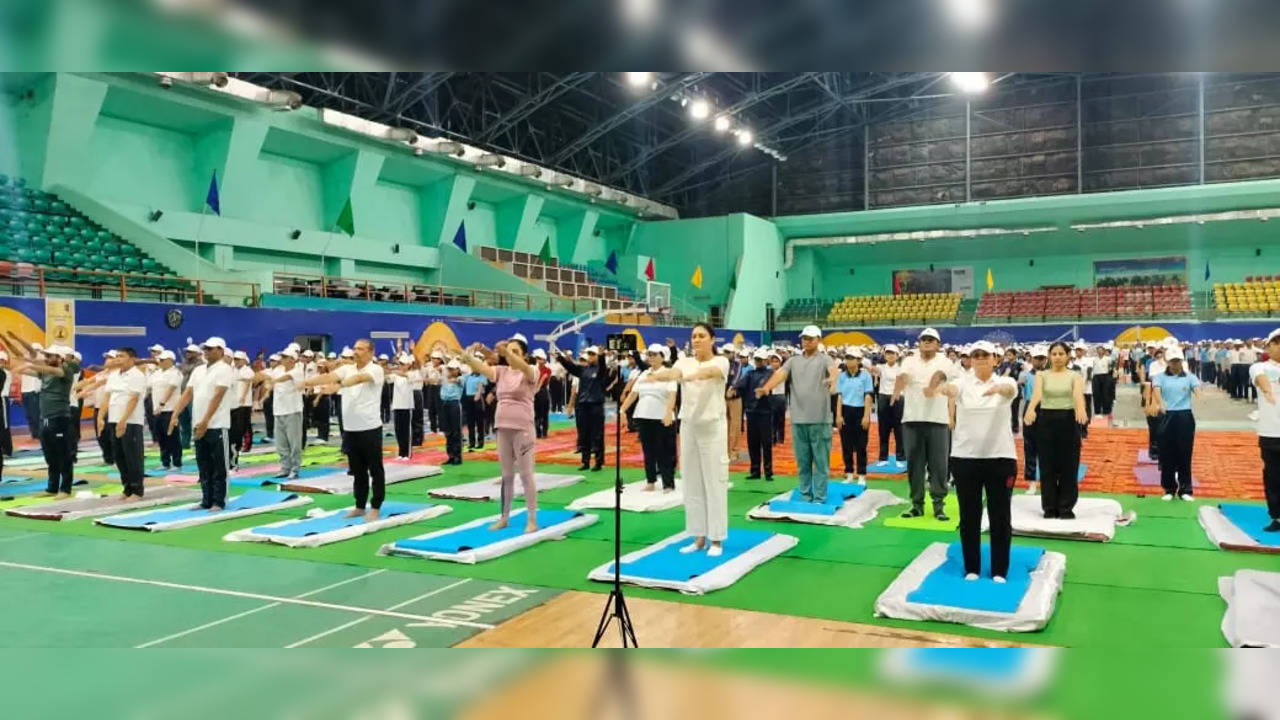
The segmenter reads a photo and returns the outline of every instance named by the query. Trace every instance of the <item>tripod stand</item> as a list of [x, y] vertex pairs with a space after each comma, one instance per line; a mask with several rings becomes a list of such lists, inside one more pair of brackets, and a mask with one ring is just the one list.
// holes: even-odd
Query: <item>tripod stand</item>
[[593, 648], [597, 647], [613, 619], [617, 619], [622, 641], [622, 647], [638, 647], [633, 625], [625, 602], [620, 578], [621, 552], [621, 496], [622, 492], [621, 461], [621, 426], [624, 418], [619, 405], [619, 411], [615, 419], [615, 505], [614, 509], [615, 529], [614, 547], [615, 551], [614, 576], [613, 587], [609, 595], [592, 643]]

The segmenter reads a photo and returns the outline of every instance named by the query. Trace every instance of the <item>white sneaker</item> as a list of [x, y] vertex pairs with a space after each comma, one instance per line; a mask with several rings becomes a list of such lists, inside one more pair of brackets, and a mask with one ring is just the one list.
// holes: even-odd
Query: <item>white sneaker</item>
[[979, 579], [979, 575], [975, 573], [968, 573], [965, 577], [965, 581], [976, 581]]
[[847, 473], [845, 477], [845, 482], [849, 482], [850, 483], [854, 482], [855, 478], [854, 474], [852, 473]]
[[699, 548], [695, 543], [691, 543], [679, 549], [680, 554], [690, 554], [701, 550], [704, 548]]
[[867, 481], [865, 476], [861, 475], [857, 477], [857, 485], [865, 486]]
[[1025, 494], [1033, 496], [1038, 493], [1038, 483], [1036, 482], [1029, 483]]
[[994, 582], [1000, 584], [1006, 584], [1006, 578], [999, 576], [994, 576], [993, 579]]
[[721, 556], [723, 551], [722, 546], [716, 545], [711, 545], [707, 552], [708, 557], [717, 557]]
[[1192, 494], [1183, 494], [1179, 496], [1183, 500], [1189, 502], [1193, 502], [1194, 498]]
[[1164, 494], [1161, 499], [1164, 501], [1170, 501], [1174, 498], [1172, 494]]

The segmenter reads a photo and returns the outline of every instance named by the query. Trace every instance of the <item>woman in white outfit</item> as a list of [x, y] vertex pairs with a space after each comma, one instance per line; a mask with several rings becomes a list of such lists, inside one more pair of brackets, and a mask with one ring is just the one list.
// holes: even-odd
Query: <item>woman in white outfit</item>
[[676, 380], [681, 384], [680, 436], [681, 470], [686, 512], [686, 532], [695, 539], [693, 543], [680, 549], [683, 554], [707, 549], [709, 557], [722, 555], [722, 544], [727, 535], [727, 491], [728, 487], [727, 420], [724, 386], [729, 370], [728, 358], [714, 355], [714, 330], [703, 322], [693, 326], [691, 339], [692, 355], [680, 358], [672, 368], [651, 373], [641, 381], [646, 383]]

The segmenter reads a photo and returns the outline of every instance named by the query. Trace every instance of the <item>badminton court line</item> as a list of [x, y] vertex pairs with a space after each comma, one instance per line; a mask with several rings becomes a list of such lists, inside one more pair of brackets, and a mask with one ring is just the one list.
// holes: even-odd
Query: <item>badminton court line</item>
[[330, 603], [258, 593], [124, 576], [82, 571], [5, 561], [0, 561], [0, 567], [127, 583], [144, 585], [233, 597], [259, 600], [278, 603], [344, 611], [356, 614], [382, 616], [421, 622], [438, 623], [485, 629], [492, 629], [494, 625], [460, 620], [444, 619], [380, 609]]
[[[136, 646], [135, 649], [147, 648], [228, 622], [236, 620], [258, 612], [281, 606], [277, 601], [258, 607], [168, 635]], [[385, 569], [377, 569], [364, 574], [341, 581], [297, 595], [295, 598], [304, 598], [385, 572]]]
[[[314, 635], [286, 646], [286, 649], [293, 649], [330, 635], [355, 626], [368, 620], [372, 617], [367, 615]], [[440, 593], [451, 589], [470, 581], [470, 578], [464, 578], [458, 581], [392, 606], [387, 610], [394, 611]], [[495, 627], [490, 624], [490, 628]]]

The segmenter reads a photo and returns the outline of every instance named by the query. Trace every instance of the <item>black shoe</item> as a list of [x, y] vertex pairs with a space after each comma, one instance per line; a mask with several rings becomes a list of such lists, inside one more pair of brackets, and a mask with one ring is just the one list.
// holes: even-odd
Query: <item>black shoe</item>
[[1058, 519], [1058, 514], [1051, 512], [1044, 512], [1043, 515], [1044, 519]]
[[746, 476], [746, 480], [757, 480], [761, 479], [761, 475], [758, 473], [753, 473]]
[[591, 471], [596, 472], [600, 471], [604, 468], [602, 463], [595, 465], [591, 467]]
[[943, 510], [939, 509], [934, 512], [936, 520], [943, 522], [948, 522], [949, 518]]
[[1076, 519], [1073, 511], [1068, 510], [1060, 512], [1057, 517], [1060, 519], [1069, 520]]
[[771, 475], [766, 475], [764, 479], [767, 482], [773, 482], [775, 478]]
[[925, 514], [922, 508], [913, 508], [910, 510], [902, 513], [900, 517], [905, 518], [912, 518], [921, 517]]
[[1273, 519], [1270, 524], [1263, 529], [1266, 532], [1280, 532], [1280, 520]]

